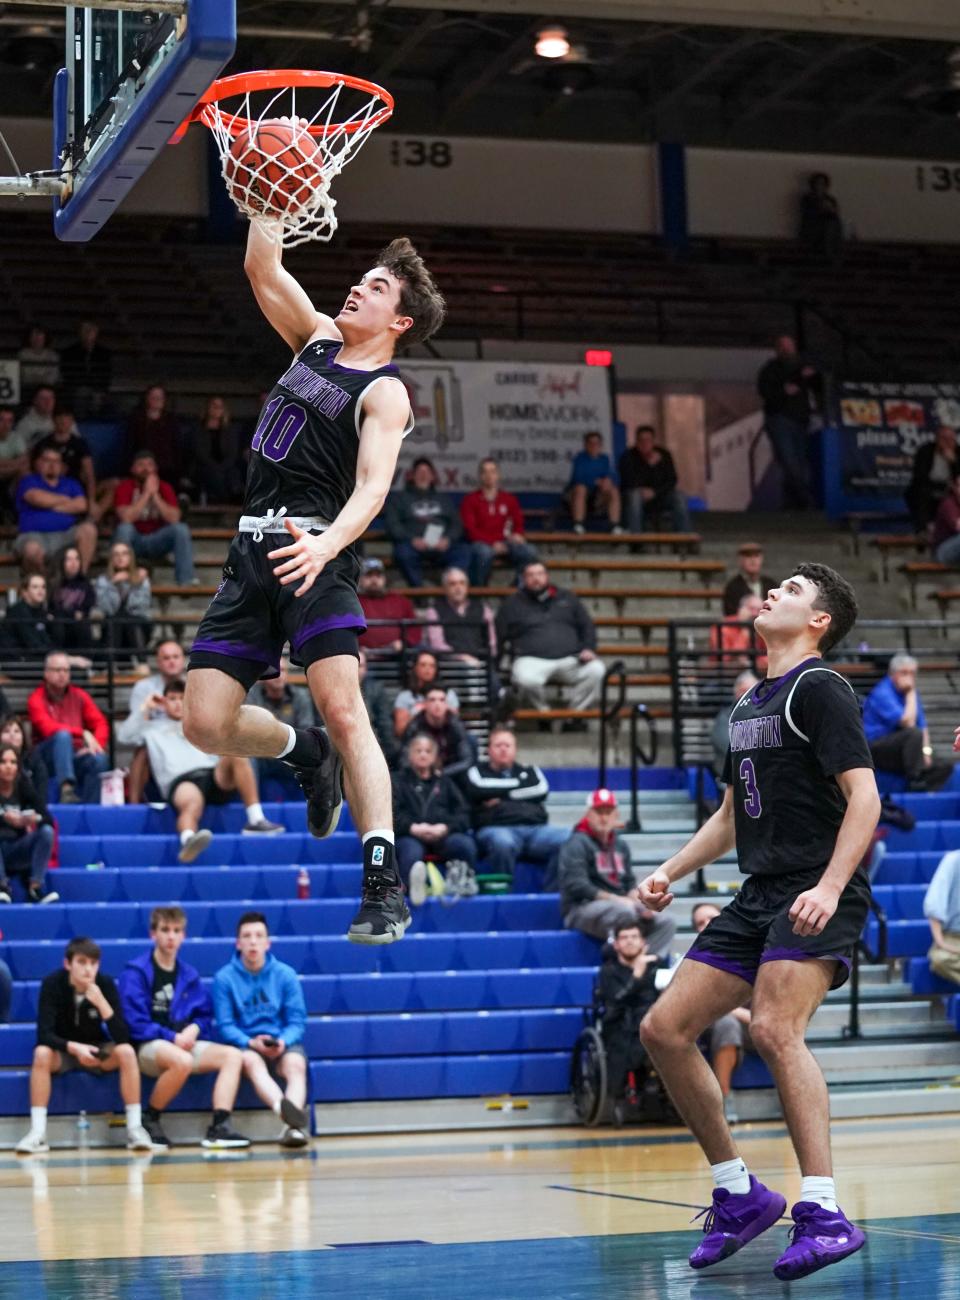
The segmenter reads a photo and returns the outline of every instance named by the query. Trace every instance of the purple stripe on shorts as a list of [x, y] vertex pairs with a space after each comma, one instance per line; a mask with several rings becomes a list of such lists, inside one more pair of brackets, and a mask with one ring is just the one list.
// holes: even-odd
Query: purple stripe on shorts
[[292, 648], [297, 652], [310, 638], [332, 631], [344, 629], [354, 629], [361, 633], [366, 630], [367, 624], [361, 616], [352, 613], [331, 616], [316, 621], [301, 629], [291, 641]]
[[810, 953], [802, 950], [785, 948], [770, 948], [763, 953], [760, 959], [761, 964], [772, 961], [787, 960], [801, 961], [813, 959], [824, 960], [835, 960], [844, 965], [849, 972], [852, 963], [849, 958], [837, 954], [823, 953]]
[[255, 662], [268, 664], [274, 667], [279, 667], [279, 660], [270, 659], [264, 652], [262, 648], [241, 643], [233, 643], [225, 641], [205, 640], [195, 640], [192, 646], [192, 651], [199, 651], [218, 654], [233, 658], [239, 658]]
[[736, 976], [752, 985], [756, 977], [756, 972], [734, 961], [705, 950], [690, 950], [686, 955], [686, 959], [698, 961]]

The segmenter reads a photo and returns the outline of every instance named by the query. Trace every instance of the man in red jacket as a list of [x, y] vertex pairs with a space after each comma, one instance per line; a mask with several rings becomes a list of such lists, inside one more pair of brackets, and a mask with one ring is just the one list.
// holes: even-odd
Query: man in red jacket
[[[359, 638], [361, 644], [367, 651], [381, 654], [387, 651], [400, 652], [405, 645], [412, 646], [419, 644], [421, 639], [421, 629], [410, 625], [410, 621], [416, 619], [416, 610], [407, 596], [387, 590], [384, 562], [375, 556], [363, 560], [358, 590], [360, 603], [369, 627]], [[386, 623], [382, 620], [398, 620]]]
[[52, 652], [46, 656], [43, 681], [28, 698], [28, 713], [38, 754], [54, 773], [59, 787], [59, 801], [63, 803], [100, 803], [100, 774], [107, 769], [108, 761], [105, 749], [109, 739], [108, 721], [88, 693], [70, 684], [70, 664], [67, 654]]
[[462, 499], [460, 511], [466, 537], [473, 544], [469, 578], [473, 586], [486, 586], [496, 556], [505, 557], [514, 564], [518, 580], [525, 564], [537, 558], [537, 552], [524, 537], [524, 520], [519, 502], [513, 494], [501, 490], [498, 462], [488, 457], [479, 463], [480, 489], [467, 495]]

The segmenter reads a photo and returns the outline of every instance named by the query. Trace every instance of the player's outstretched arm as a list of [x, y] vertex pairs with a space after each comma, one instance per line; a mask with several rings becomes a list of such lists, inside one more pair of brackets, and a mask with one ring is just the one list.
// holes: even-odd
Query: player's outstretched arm
[[267, 557], [274, 562], [274, 572], [284, 586], [296, 582], [302, 583], [294, 593], [297, 597], [308, 591], [326, 564], [348, 545], [361, 536], [382, 508], [391, 487], [409, 413], [409, 401], [406, 391], [398, 381], [376, 383], [364, 400], [358, 455], [355, 488], [337, 517], [323, 533], [315, 536], [305, 533], [288, 519], [284, 525], [296, 540], [293, 545], [270, 552]]
[[640, 901], [651, 910], [662, 911], [675, 897], [669, 888], [673, 883], [721, 857], [735, 846], [735, 834], [732, 786], [727, 786], [721, 806], [682, 848], [638, 885]]
[[314, 337], [338, 339], [342, 336], [333, 321], [315, 308], [301, 285], [282, 265], [280, 243], [272, 241], [257, 221], [252, 221], [249, 226], [244, 268], [259, 306], [267, 320], [296, 354]]

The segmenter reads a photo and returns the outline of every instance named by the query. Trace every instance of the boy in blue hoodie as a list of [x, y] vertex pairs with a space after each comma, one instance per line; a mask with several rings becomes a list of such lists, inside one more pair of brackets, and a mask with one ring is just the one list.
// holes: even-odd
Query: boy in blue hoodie
[[308, 1144], [307, 1079], [307, 1058], [302, 1042], [306, 1025], [306, 1009], [301, 985], [295, 969], [272, 956], [266, 919], [260, 912], [247, 912], [238, 921], [236, 951], [230, 963], [220, 969], [214, 977], [213, 998], [217, 1027], [222, 1040], [243, 1051], [243, 1069], [259, 1097], [286, 1125], [280, 1144], [293, 1148]]
[[128, 962], [119, 979], [120, 1001], [137, 1053], [141, 1072], [157, 1080], [143, 1115], [143, 1123], [155, 1146], [170, 1146], [161, 1124], [162, 1113], [193, 1073], [218, 1072], [213, 1091], [213, 1119], [201, 1144], [208, 1149], [248, 1147], [251, 1141], [230, 1128], [230, 1119], [242, 1072], [242, 1053], [235, 1048], [213, 1041], [213, 1004], [196, 970], [178, 957], [186, 935], [187, 916], [179, 906], [156, 907], [151, 913], [150, 928], [153, 949]]

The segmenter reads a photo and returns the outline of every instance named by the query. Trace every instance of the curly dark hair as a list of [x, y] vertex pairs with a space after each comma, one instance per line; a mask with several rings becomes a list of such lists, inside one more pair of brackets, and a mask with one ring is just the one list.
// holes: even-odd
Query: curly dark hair
[[401, 282], [400, 307], [402, 314], [410, 316], [414, 323], [398, 341], [398, 348], [405, 348], [429, 338], [439, 330], [445, 317], [446, 303], [426, 265], [409, 238], [401, 237], [394, 240], [379, 254], [378, 263], [389, 271]]
[[818, 642], [818, 648], [822, 654], [826, 654], [849, 634], [858, 617], [858, 607], [855, 593], [850, 583], [829, 566], [817, 563], [803, 563], [796, 568], [794, 572], [817, 586], [817, 594], [812, 604], [813, 609], [823, 611], [830, 615], [830, 623]]

